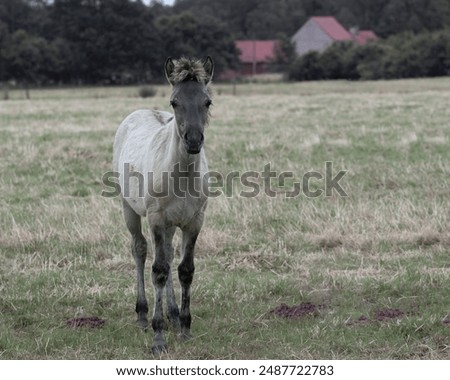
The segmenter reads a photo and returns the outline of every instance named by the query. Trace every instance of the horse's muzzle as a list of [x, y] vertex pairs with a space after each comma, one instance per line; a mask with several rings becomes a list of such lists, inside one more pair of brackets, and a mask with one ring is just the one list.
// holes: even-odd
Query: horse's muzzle
[[191, 133], [186, 133], [183, 140], [184, 140], [184, 145], [186, 150], [188, 154], [196, 154], [200, 153], [201, 150], [203, 145], [204, 140], [204, 136], [203, 133], [199, 132], [189, 132]]

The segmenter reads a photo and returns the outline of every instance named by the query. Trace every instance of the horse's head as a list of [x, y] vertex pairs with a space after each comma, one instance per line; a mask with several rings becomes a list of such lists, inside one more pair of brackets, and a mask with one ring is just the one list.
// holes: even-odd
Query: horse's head
[[179, 135], [182, 140], [185, 149], [188, 154], [198, 154], [201, 150], [204, 140], [204, 129], [208, 122], [209, 116], [209, 108], [212, 103], [211, 99], [211, 95], [208, 90], [208, 86], [213, 76], [214, 66], [212, 59], [208, 56], [204, 62], [192, 59], [184, 58], [174, 61], [170, 57], [165, 64], [165, 70], [166, 76], [169, 82], [173, 87], [170, 103], [173, 108]]

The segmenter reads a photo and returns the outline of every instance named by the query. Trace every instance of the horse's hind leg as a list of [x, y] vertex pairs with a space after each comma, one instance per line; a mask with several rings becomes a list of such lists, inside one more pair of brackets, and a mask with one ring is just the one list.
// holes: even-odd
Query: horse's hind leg
[[148, 321], [147, 317], [148, 311], [148, 303], [145, 295], [144, 274], [144, 270], [147, 254], [147, 243], [145, 238], [142, 233], [141, 224], [141, 217], [137, 214], [134, 211], [124, 199], [123, 204], [124, 215], [127, 227], [132, 236], [132, 240], [131, 247], [133, 256], [136, 264], [137, 274], [137, 293], [136, 312], [138, 316], [137, 321], [138, 325], [144, 329], [147, 329], [148, 325]]
[[[179, 309], [176, 303], [175, 295], [171, 270], [169, 272], [166, 284], [167, 308], [167, 316], [175, 332], [179, 332], [180, 328]], [[166, 228], [165, 237], [166, 253], [168, 261], [170, 268], [171, 268], [174, 257], [174, 251], [173, 247], [172, 242], [176, 227]]]

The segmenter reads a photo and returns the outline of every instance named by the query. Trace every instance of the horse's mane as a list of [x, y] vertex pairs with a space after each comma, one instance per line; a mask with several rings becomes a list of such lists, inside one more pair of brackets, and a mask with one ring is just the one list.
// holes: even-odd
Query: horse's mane
[[210, 78], [204, 68], [203, 63], [199, 60], [192, 58], [181, 57], [180, 59], [173, 61], [174, 65], [174, 68], [170, 76], [170, 79], [173, 84], [177, 84], [185, 81], [192, 80], [202, 83], [207, 84]]

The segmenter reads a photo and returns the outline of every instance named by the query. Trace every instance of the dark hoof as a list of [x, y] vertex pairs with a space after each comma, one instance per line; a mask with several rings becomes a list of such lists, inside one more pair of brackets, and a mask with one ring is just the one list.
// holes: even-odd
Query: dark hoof
[[163, 353], [167, 353], [168, 351], [167, 345], [163, 344], [164, 345], [156, 345], [152, 346], [152, 351], [153, 355], [157, 356], [163, 354]]

